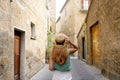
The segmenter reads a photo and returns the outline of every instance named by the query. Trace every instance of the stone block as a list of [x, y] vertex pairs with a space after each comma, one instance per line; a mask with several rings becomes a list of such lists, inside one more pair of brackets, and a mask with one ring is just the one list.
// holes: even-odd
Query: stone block
[[104, 70], [102, 67], [101, 72], [105, 77], [107, 73], [105, 69]]
[[4, 80], [3, 75], [0, 75], [0, 80]]
[[8, 57], [3, 57], [3, 60], [2, 61], [4, 65], [8, 65], [9, 67], [9, 62], [10, 62]]
[[0, 75], [1, 77], [3, 70], [2, 72], [3, 69], [1, 63], [0, 64]]
[[0, 48], [0, 56], [3, 56], [3, 50], [4, 49]]
[[10, 72], [8, 71], [6, 75], [6, 79], [11, 80], [13, 80], [14, 76], [13, 78], [12, 73], [10, 70]]
[[111, 72], [109, 72], [109, 79], [112, 80], [119, 80], [119, 76]]
[[0, 3], [0, 20], [9, 20], [10, 18], [10, 4], [9, 0], [1, 0]]

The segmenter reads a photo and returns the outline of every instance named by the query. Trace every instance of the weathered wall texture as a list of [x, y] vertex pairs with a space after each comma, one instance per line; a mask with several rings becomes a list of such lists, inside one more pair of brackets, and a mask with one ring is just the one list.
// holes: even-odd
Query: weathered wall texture
[[68, 0], [65, 6], [64, 6], [62, 11], [61, 12], [61, 16], [59, 20], [57, 21], [56, 26], [57, 33], [61, 32], [61, 31], [65, 33], [70, 37], [71, 37], [71, 40], [76, 43], [77, 43], [77, 38], [76, 37], [85, 19], [87, 12], [88, 11], [81, 11], [81, 1], [83, 0]]
[[[82, 7], [82, 2], [81, 4], [82, 0], [74, 0], [75, 3], [74, 8], [75, 24], [74, 26], [75, 28], [75, 43], [79, 44], [78, 45], [78, 49], [79, 47], [78, 52], [78, 56], [80, 59], [84, 59], [81, 57], [83, 56], [83, 52], [87, 53], [85, 52], [87, 51], [83, 51], [83, 45], [82, 40], [83, 38], [86, 39], [85, 36], [85, 26], [83, 25], [87, 14], [87, 10], [82, 10], [81, 5]], [[84, 26], [83, 28], [81, 27]], [[82, 28], [82, 29], [81, 30], [81, 28]]]
[[56, 13], [55, 15], [56, 11], [55, 8], [56, 10], [56, 0], [49, 0], [49, 4], [51, 4], [49, 6], [50, 10], [49, 8], [50, 12], [49, 11], [50, 15], [50, 23], [51, 31], [55, 33], [56, 31], [56, 27], [55, 23], [56, 19]]
[[[45, 5], [45, 1], [43, 0], [36, 0], [38, 1], [30, 0], [13, 0], [11, 3], [10, 0], [0, 0], [0, 80], [14, 80], [14, 30], [16, 30], [21, 31], [22, 35], [21, 52], [21, 58], [20, 74], [21, 80], [30, 80], [30, 78], [36, 74], [43, 66], [45, 61], [45, 44], [47, 40], [45, 26], [46, 21], [45, 18], [45, 9], [46, 11]], [[35, 24], [35, 28], [36, 38], [35, 40], [31, 39], [31, 22]]]
[[46, 0], [47, 5], [46, 3], [47, 15], [47, 39], [48, 37], [47, 41], [48, 39], [47, 43], [46, 56], [46, 64], [48, 61], [49, 55], [51, 51], [53, 45], [51, 44], [53, 44], [52, 40], [53, 36], [54, 35], [56, 31], [56, 27], [55, 23], [56, 19], [56, 9], [55, 11], [56, 5], [56, 0]]
[[12, 54], [14, 50], [13, 49], [13, 45], [12, 46], [11, 42], [13, 43], [13, 37], [11, 31], [12, 33], [12, 27], [9, 25], [11, 25], [10, 20], [10, 4], [9, 0], [0, 0], [0, 80], [10, 80], [14, 79], [12, 77], [13, 75], [12, 74], [13, 68], [12, 70], [12, 65], [13, 57], [12, 59], [13, 54]]
[[56, 0], [48, 0], [44, 1], [46, 2], [47, 16], [46, 15], [47, 19], [47, 22], [48, 26], [47, 24], [48, 30], [49, 31], [51, 31], [55, 33], [56, 31], [56, 27], [55, 23], [56, 19], [56, 9], [55, 11], [56, 7]]
[[[81, 10], [81, 4], [82, 6], [81, 1], [83, 0], [74, 0], [75, 4], [74, 6], [74, 10], [75, 22], [75, 27], [74, 25], [75, 29], [75, 37], [76, 37], [84, 22], [85, 20], [85, 18], [87, 14], [87, 10], [85, 11], [86, 10]], [[76, 39], [78, 38], [74, 38]], [[76, 41], [78, 40], [74, 40]]]
[[58, 20], [57, 18], [56, 25], [56, 33], [57, 35], [60, 31], [60, 21], [59, 21], [61, 17], [60, 16]]
[[91, 33], [90, 29], [94, 26], [97, 21], [100, 29], [100, 50], [101, 60], [99, 65], [101, 66], [100, 68], [102, 71], [102, 73], [110, 78], [110, 80], [119, 80], [120, 78], [120, 57], [119, 59], [120, 55], [120, 3], [119, 5], [120, 1], [120, 0], [93, 0], [91, 6], [90, 10], [89, 10], [86, 22], [87, 22], [87, 44], [88, 42], [87, 46], [88, 58], [88, 63], [92, 63], [92, 59], [91, 42]]
[[78, 58], [82, 60], [86, 60], [87, 58], [87, 42], [86, 29], [86, 24], [84, 23], [80, 29], [78, 35], [77, 36], [78, 50]]
[[[56, 31], [58, 31], [60, 31], [56, 33], [61, 33], [61, 32], [66, 34], [66, 35], [70, 37], [70, 40], [74, 42], [74, 37], [75, 39], [74, 33], [75, 35], [74, 22], [75, 22], [74, 17], [74, 12], [70, 12], [73, 11], [74, 11], [73, 4], [74, 6], [74, 1], [70, 0], [66, 3], [66, 4], [61, 12], [60, 20], [56, 23]], [[58, 24], [59, 24], [59, 25], [58, 26]], [[59, 29], [60, 30], [58, 30], [58, 29]]]

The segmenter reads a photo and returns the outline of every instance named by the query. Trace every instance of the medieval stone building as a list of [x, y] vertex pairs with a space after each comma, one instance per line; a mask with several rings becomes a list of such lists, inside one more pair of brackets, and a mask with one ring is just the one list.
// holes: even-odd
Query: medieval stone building
[[84, 23], [88, 10], [89, 6], [91, 2], [91, 0], [76, 0], [75, 15], [76, 13], [75, 18], [75, 30], [76, 38], [74, 38], [78, 40], [76, 40], [78, 44], [78, 58], [82, 60], [86, 60], [86, 31], [85, 33], [86, 28], [86, 24]]
[[47, 14], [46, 18], [47, 16], [47, 21], [48, 33], [50, 31], [55, 33], [56, 32], [56, 28], [55, 24], [56, 16], [55, 12], [56, 10], [55, 11], [56, 7], [56, 0], [46, 0], [46, 4]]
[[46, 55], [45, 59], [46, 57], [46, 64], [48, 61], [49, 54], [52, 48], [53, 44], [52, 39], [56, 31], [56, 25], [55, 24], [56, 16], [55, 12], [56, 12], [55, 8], [56, 10], [56, 0], [46, 0], [46, 7], [47, 11], [46, 20], [47, 24], [46, 22], [47, 26], [46, 25], [47, 33], [47, 44]]
[[86, 42], [87, 44], [86, 40], [87, 42], [86, 29], [86, 24], [84, 22], [80, 29], [77, 36], [78, 50], [78, 59], [85, 61], [86, 61], [87, 57], [87, 46]]
[[[85, 18], [87, 14], [88, 8], [91, 1], [92, 0], [66, 0], [66, 2], [61, 10], [61, 15], [58, 19], [56, 23], [56, 32], [59, 33], [61, 32], [64, 33], [70, 37], [71, 41], [76, 43], [77, 45], [77, 35], [79, 34], [80, 28], [81, 30], [83, 23], [84, 25]], [[79, 47], [79, 51], [78, 56], [79, 58], [81, 54], [80, 51], [81, 47]], [[82, 37], [84, 37], [83, 35]], [[79, 42], [78, 44], [80, 44]]]
[[66, 0], [66, 1], [60, 12], [61, 16], [57, 19], [56, 24], [56, 33], [60, 33], [60, 32], [64, 33], [69, 36], [72, 41], [77, 43], [76, 37], [79, 32], [79, 31], [83, 24], [84, 23], [87, 12], [89, 5], [90, 1], [89, 3], [90, 0]]
[[43, 66], [45, 62], [45, 51], [47, 39], [47, 32], [45, 27], [46, 25], [46, 18], [45, 20], [46, 12], [46, 6], [45, 0], [4, 0], [0, 0], [0, 80], [30, 80], [30, 78], [36, 74]]
[[[88, 13], [86, 18], [84, 30], [86, 38], [85, 45], [86, 43], [86, 59], [87, 63], [91, 64], [95, 66], [101, 71], [103, 75], [107, 76], [110, 80], [120, 80], [120, 46], [120, 13], [120, 0], [92, 0]], [[82, 35], [83, 31], [79, 34]], [[80, 44], [80, 45], [84, 43], [84, 41]]]
[[70, 38], [73, 42], [75, 37], [74, 36], [75, 32], [74, 25], [74, 13], [71, 11], [75, 11], [74, 10], [73, 6], [74, 8], [73, 4], [74, 6], [74, 1], [70, 0], [66, 0], [66, 1], [62, 8], [60, 12], [61, 14], [61, 15], [58, 19], [56, 23], [56, 33], [63, 33], [70, 37]]

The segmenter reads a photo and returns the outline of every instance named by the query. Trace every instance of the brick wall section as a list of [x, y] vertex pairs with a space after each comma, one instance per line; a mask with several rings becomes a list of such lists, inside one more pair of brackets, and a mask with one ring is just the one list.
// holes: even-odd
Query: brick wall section
[[120, 57], [119, 59], [120, 55], [119, 56], [120, 52], [120, 42], [119, 44], [120, 40], [120, 22], [119, 24], [120, 20], [120, 13], [119, 15], [120, 11], [120, 0], [114, 0], [116, 1], [110, 0], [93, 0], [89, 11], [87, 17], [86, 21], [87, 23], [87, 39], [88, 43], [87, 45], [88, 59], [88, 63], [91, 63], [91, 50], [90, 33], [91, 35], [90, 31], [90, 27], [98, 21], [98, 23], [100, 27], [100, 53], [102, 57], [101, 69], [104, 75], [108, 76], [110, 79], [111, 80], [119, 80], [120, 78], [120, 66], [119, 68], [120, 64], [119, 65], [120, 61]]
[[[21, 80], [30, 80], [30, 78], [36, 74], [43, 66], [45, 62], [45, 46], [47, 39], [46, 35], [47, 33], [45, 29], [46, 22], [45, 17], [46, 16], [45, 9], [46, 11], [45, 4], [45, 0], [36, 0], [38, 1], [30, 0], [20, 0], [22, 1], [17, 0], [13, 0], [13, 2], [10, 2], [10, 0], [0, 0], [0, 80], [14, 80], [14, 29], [18, 29], [24, 32], [25, 39], [25, 43], [22, 44], [26, 45], [22, 47], [24, 47], [24, 50], [21, 50], [22, 54], [22, 58], [21, 62], [22, 64], [20, 74], [21, 72]], [[36, 40], [32, 40], [31, 37], [31, 23], [32, 21], [35, 25], [36, 35]]]

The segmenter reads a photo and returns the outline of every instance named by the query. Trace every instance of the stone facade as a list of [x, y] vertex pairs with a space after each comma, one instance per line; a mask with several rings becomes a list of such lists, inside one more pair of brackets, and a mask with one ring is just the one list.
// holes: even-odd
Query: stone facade
[[56, 33], [57, 35], [60, 31], [61, 29], [60, 25], [61, 27], [60, 21], [59, 21], [61, 17], [59, 17], [56, 22]]
[[[0, 80], [14, 80], [14, 41], [14, 35], [15, 31], [17, 31], [21, 33], [21, 42], [20, 57], [20, 80], [30, 80], [30, 78], [36, 74], [44, 65], [45, 61], [45, 47], [47, 40], [47, 32], [45, 28], [46, 24], [46, 20], [45, 18], [46, 14], [45, 1], [43, 0], [36, 0], [38, 1], [30, 0], [0, 0]], [[34, 24], [35, 29], [35, 33], [34, 38], [31, 34], [31, 25]]]
[[83, 23], [82, 27], [81, 27], [77, 36], [78, 50], [78, 59], [86, 61], [87, 57], [87, 46], [86, 42], [87, 42], [86, 29], [86, 25], [87, 24]]
[[84, 22], [87, 12], [87, 9], [86, 11], [81, 9], [82, 2], [81, 4], [82, 0], [67, 0], [61, 11], [61, 16], [59, 18], [56, 23], [56, 29], [57, 33], [63, 32], [64, 33], [68, 35], [73, 42], [77, 43], [77, 38], [76, 37], [81, 27]]
[[[87, 62], [94, 65], [100, 69], [105, 76], [106, 76], [112, 80], [120, 80], [120, 47], [120, 13], [120, 0], [114, 0], [116, 1], [110, 0], [93, 0], [90, 7], [86, 20], [87, 30], [86, 28], [87, 36]], [[95, 60], [94, 57], [94, 55], [95, 56]], [[95, 53], [95, 55], [94, 54], [92, 53]], [[97, 35], [99, 36], [96, 36]], [[95, 43], [97, 44], [94, 44]]]
[[49, 0], [50, 2], [49, 1], [50, 7], [49, 5], [50, 9], [50, 23], [51, 31], [55, 33], [56, 31], [56, 27], [55, 23], [56, 17], [56, 9], [55, 11], [56, 7], [56, 0]]
[[56, 19], [56, 13], [55, 15], [56, 9], [55, 11], [56, 7], [56, 0], [46, 0], [46, 4], [47, 14], [47, 22], [48, 26], [47, 24], [48, 29], [48, 33], [50, 31], [55, 33], [56, 31], [55, 21]]
[[[84, 5], [83, 1], [85, 0], [75, 0], [74, 3], [75, 1], [74, 10], [75, 15], [74, 13], [75, 19], [75, 43], [79, 44], [78, 45], [78, 58], [82, 60], [85, 60], [86, 59], [85, 55], [86, 57], [86, 32], [85, 34], [86, 30], [85, 31], [86, 27], [86, 23], [85, 25], [84, 23], [87, 13], [88, 10], [83, 8], [82, 7], [83, 3]], [[90, 0], [88, 0], [88, 4], [89, 2], [90, 4]], [[89, 4], [88, 5], [89, 8]]]
[[[76, 25], [76, 32], [77, 32], [77, 43], [78, 43], [78, 58], [84, 61], [86, 61], [87, 58], [87, 34], [86, 34], [86, 23], [85, 23], [85, 20], [88, 10], [81, 9], [80, 7], [79, 14], [78, 17], [76, 16], [76, 24], [75, 25]], [[88, 0], [88, 9], [90, 5], [92, 0]], [[78, 2], [76, 1], [76, 6], [78, 4]], [[80, 0], [79, 3], [80, 3], [80, 1], [83, 1], [83, 0]], [[80, 29], [78, 29], [78, 26]], [[82, 4], [79, 4], [82, 5]], [[78, 18], [78, 17], [80, 17]], [[78, 7], [79, 8], [79, 7]], [[81, 21], [81, 22], [80, 22]], [[78, 30], [77, 30], [78, 29]], [[79, 32], [78, 32], [79, 31]]]
[[75, 23], [74, 16], [74, 12], [71, 11], [74, 11], [73, 5], [74, 7], [74, 1], [70, 0], [67, 0], [60, 12], [61, 14], [61, 15], [59, 19], [56, 24], [56, 30], [57, 32], [55, 33], [62, 33], [66, 34], [69, 38], [70, 36], [70, 40], [74, 42], [74, 41], [75, 35], [74, 37], [75, 32], [74, 23]]
[[[57, 33], [61, 33], [60, 32], [64, 33], [70, 37], [71, 41], [77, 44], [77, 39], [78, 39], [78, 43], [79, 48], [78, 55], [77, 54], [77, 53], [74, 55], [79, 57], [83, 54], [80, 54], [83, 52], [79, 49], [81, 49], [81, 46], [80, 47], [81, 43], [79, 43], [79, 39], [81, 42], [80, 38], [81, 40], [81, 35], [79, 35], [82, 25], [84, 24], [85, 18], [87, 14], [87, 9], [82, 8], [83, 2], [85, 0], [73, 0], [75, 1], [71, 0], [67, 0], [61, 11], [61, 15], [58, 19], [56, 23], [56, 29]], [[87, 0], [89, 1], [90, 1], [91, 0]], [[91, 2], [87, 2], [89, 3]], [[77, 36], [78, 34], [78, 37]]]
[[[87, 10], [85, 10], [81, 8], [82, 4], [82, 0], [75, 0], [74, 3], [75, 1], [74, 9], [75, 23], [75, 37], [77, 37], [77, 36], [79, 32], [79, 31], [84, 23], [87, 13]], [[77, 38], [75, 38], [76, 40], [75, 41], [77, 41]], [[88, 1], [89, 1], [90, 0], [88, 0]], [[77, 43], [78, 42], [76, 42], [76, 43]]]
[[48, 39], [47, 43], [46, 56], [46, 64], [48, 62], [49, 54], [52, 48], [53, 44], [52, 39], [56, 31], [56, 25], [55, 24], [56, 16], [55, 11], [56, 13], [55, 7], [56, 9], [56, 0], [46, 0], [46, 4], [47, 14], [46, 18], [47, 22], [47, 41]]

